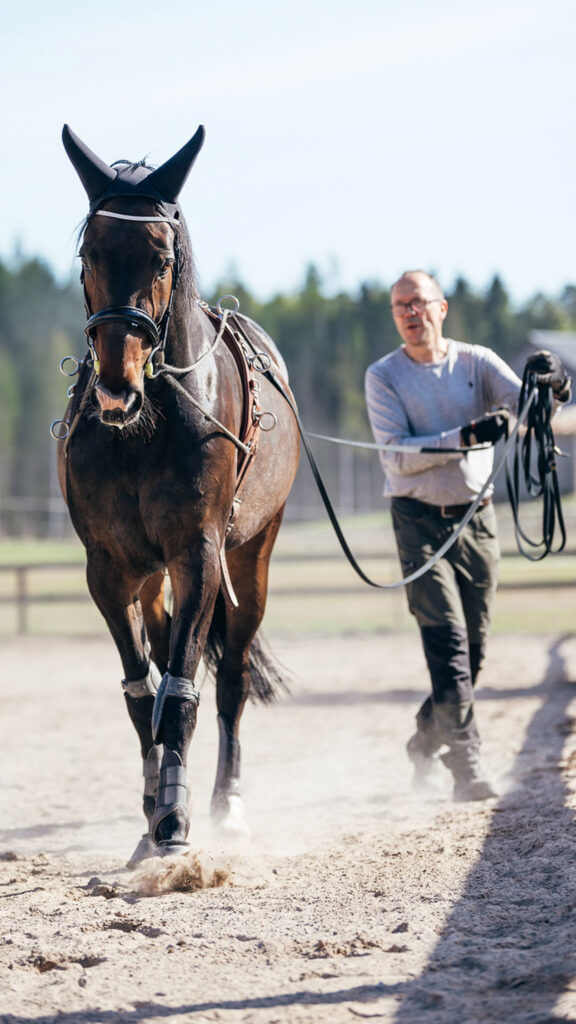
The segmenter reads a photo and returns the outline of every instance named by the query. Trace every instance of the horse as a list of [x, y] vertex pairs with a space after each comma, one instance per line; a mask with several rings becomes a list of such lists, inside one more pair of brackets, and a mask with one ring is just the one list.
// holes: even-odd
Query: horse
[[[240, 719], [248, 698], [271, 701], [284, 685], [281, 671], [258, 633], [267, 600], [269, 562], [299, 461], [299, 441], [286, 367], [272, 339], [257, 323], [238, 313], [232, 296], [211, 308], [199, 297], [190, 238], [179, 202], [180, 193], [204, 141], [204, 126], [171, 158], [155, 169], [144, 161], [106, 164], [65, 124], [62, 135], [65, 150], [87, 194], [90, 207], [79, 234], [88, 344], [58, 438], [58, 477], [73, 525], [85, 548], [88, 590], [105, 620], [122, 662], [124, 702], [140, 743], [144, 778], [143, 807], [147, 827], [127, 865], [132, 868], [148, 857], [180, 855], [189, 847], [188, 754], [196, 723], [200, 696], [196, 680], [201, 659], [214, 672], [219, 740], [216, 774], [210, 805], [212, 824], [230, 834], [248, 832], [240, 789]], [[169, 611], [164, 587], [168, 576], [173, 604]]]

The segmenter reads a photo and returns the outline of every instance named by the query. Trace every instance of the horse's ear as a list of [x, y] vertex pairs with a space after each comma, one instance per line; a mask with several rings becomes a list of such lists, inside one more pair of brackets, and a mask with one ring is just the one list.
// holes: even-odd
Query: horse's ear
[[68, 126], [64, 125], [62, 135], [63, 144], [70, 159], [87, 193], [90, 203], [98, 198], [106, 188], [117, 176], [117, 172], [110, 167], [90, 150]]
[[147, 181], [148, 186], [153, 185], [156, 191], [169, 202], [175, 203], [202, 146], [205, 136], [204, 126], [200, 125], [192, 138], [171, 158], [151, 173]]

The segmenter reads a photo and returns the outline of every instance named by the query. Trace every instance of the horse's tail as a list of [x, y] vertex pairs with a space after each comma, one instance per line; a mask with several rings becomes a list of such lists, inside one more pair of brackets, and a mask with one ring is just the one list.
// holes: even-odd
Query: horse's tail
[[[285, 677], [289, 674], [276, 659], [262, 635], [257, 633], [251, 644], [249, 654], [249, 667], [251, 683], [250, 700], [271, 703], [283, 693], [290, 692]], [[203, 655], [205, 665], [210, 673], [215, 677], [223, 654], [225, 633], [225, 606], [223, 598], [220, 593], [217, 599], [211, 624]]]

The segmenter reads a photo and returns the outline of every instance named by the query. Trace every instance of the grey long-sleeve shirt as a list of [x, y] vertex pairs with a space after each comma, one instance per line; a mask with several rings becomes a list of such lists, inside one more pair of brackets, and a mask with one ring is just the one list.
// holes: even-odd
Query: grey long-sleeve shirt
[[516, 414], [521, 381], [504, 361], [488, 348], [447, 339], [449, 348], [446, 357], [436, 363], [417, 363], [407, 355], [403, 346], [368, 367], [365, 381], [368, 415], [376, 442], [380, 444], [391, 443], [438, 448], [438, 454], [379, 453], [385, 475], [384, 495], [389, 496], [410, 496], [435, 505], [459, 504], [472, 501], [487, 480], [493, 467], [493, 448], [469, 453], [443, 453], [442, 449], [458, 447], [460, 443], [460, 427], [481, 418], [494, 408], [506, 406]]

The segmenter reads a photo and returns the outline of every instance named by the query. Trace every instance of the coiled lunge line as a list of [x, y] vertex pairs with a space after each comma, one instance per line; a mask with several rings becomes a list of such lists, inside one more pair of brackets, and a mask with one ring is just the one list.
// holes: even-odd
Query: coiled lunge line
[[[526, 429], [523, 437], [516, 431], [514, 457], [512, 463], [512, 472], [506, 464], [506, 480], [509, 500], [513, 517], [517, 546], [522, 555], [532, 561], [542, 560], [548, 553], [559, 553], [565, 548], [566, 532], [557, 473], [557, 455], [563, 455], [556, 444], [551, 423], [554, 411], [554, 403], [552, 389], [549, 384], [538, 382], [535, 372], [526, 367], [524, 372], [518, 408], [526, 408], [526, 394], [536, 397], [527, 408]], [[527, 536], [519, 521], [519, 491], [520, 469], [527, 493], [532, 497], [542, 497], [542, 539], [536, 542]], [[560, 541], [557, 547], [553, 548], [556, 521], [560, 531]], [[525, 543], [534, 549], [541, 549], [536, 553], [532, 553], [526, 548]], [[533, 470], [534, 459], [536, 463], [536, 474]]]

